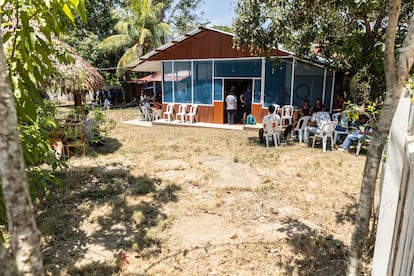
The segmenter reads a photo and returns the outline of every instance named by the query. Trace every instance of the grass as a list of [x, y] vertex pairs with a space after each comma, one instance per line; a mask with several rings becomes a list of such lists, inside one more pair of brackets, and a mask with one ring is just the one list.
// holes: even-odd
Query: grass
[[[68, 171], [59, 175], [65, 187], [54, 192], [48, 200], [38, 203], [38, 222], [43, 235], [45, 262], [49, 274], [57, 275], [93, 275], [339, 275], [344, 274], [346, 258], [345, 254], [350, 242], [365, 157], [328, 151], [323, 153], [321, 148], [306, 148], [294, 143], [283, 143], [277, 148], [265, 146], [259, 143], [256, 131], [246, 131], [162, 126], [144, 127], [121, 124], [122, 121], [140, 117], [136, 109], [107, 111], [107, 116], [118, 123], [109, 135], [105, 149], [90, 149], [91, 156], [70, 158]], [[129, 257], [121, 273], [114, 265], [114, 255], [124, 250]], [[188, 224], [187, 228], [179, 227]]]

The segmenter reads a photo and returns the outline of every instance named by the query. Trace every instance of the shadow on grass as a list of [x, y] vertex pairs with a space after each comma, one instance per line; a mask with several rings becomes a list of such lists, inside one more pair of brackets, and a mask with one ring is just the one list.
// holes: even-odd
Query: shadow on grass
[[286, 264], [285, 269], [288, 275], [296, 274], [294, 272], [295, 269], [299, 275], [346, 275], [346, 266], [347, 250], [345, 245], [339, 240], [333, 239], [332, 235], [325, 235], [303, 223], [295, 219], [286, 218], [282, 223], [282, 227], [277, 231], [286, 233], [288, 243], [293, 249], [294, 253], [301, 257], [296, 259], [293, 264]]
[[[151, 235], [150, 231], [162, 231], [168, 222], [168, 216], [161, 211], [164, 205], [169, 202], [178, 200], [175, 193], [181, 188], [173, 184], [165, 185], [160, 179], [144, 175], [137, 177], [132, 176], [121, 164], [115, 164], [110, 167], [91, 167], [74, 169], [58, 176], [62, 181], [62, 189], [53, 189], [50, 197], [38, 203], [38, 211], [37, 223], [44, 239], [43, 252], [45, 267], [53, 276], [64, 267], [70, 275], [110, 275], [117, 269], [116, 261], [118, 253], [132, 248], [145, 249], [147, 257], [161, 252], [160, 242], [155, 235]], [[97, 273], [91, 274], [91, 269]], [[105, 263], [99, 263], [105, 259]], [[103, 274], [98, 271], [106, 271]]]
[[[333, 239], [331, 235], [325, 235], [317, 230], [297, 220], [286, 218], [281, 225], [276, 231], [286, 234], [286, 237], [280, 240], [270, 241], [256, 241], [248, 242], [199, 245], [189, 248], [185, 248], [172, 252], [160, 259], [155, 260], [144, 269], [144, 272], [151, 274], [152, 269], [164, 263], [168, 265], [170, 260], [175, 260], [179, 263], [180, 258], [186, 258], [191, 259], [195, 256], [187, 256], [194, 252], [199, 260], [193, 266], [203, 266], [204, 263], [209, 263], [208, 258], [215, 258], [217, 254], [225, 252], [231, 256], [233, 251], [236, 251], [242, 248], [247, 251], [244, 256], [237, 255], [237, 262], [241, 264], [248, 263], [251, 258], [250, 252], [262, 253], [267, 263], [261, 263], [265, 266], [268, 265], [279, 272], [274, 271], [275, 275], [324, 275], [328, 276], [335, 275], [346, 275], [346, 247], [341, 241]], [[293, 251], [287, 250], [294, 254], [286, 254], [286, 245], [291, 247]], [[260, 275], [256, 273], [252, 272], [252, 275]], [[224, 261], [226, 258], [220, 255]], [[236, 261], [231, 258], [230, 262]]]
[[104, 138], [103, 141], [104, 145], [100, 146], [96, 145], [91, 145], [91, 147], [96, 153], [104, 155], [106, 154], [110, 154], [116, 152], [122, 145], [117, 139], [106, 137], [108, 138]]
[[356, 219], [356, 215], [358, 210], [358, 202], [356, 197], [350, 194], [346, 193], [345, 196], [352, 202], [343, 207], [343, 212], [336, 212], [336, 219], [337, 223], [342, 224], [346, 223], [344, 222], [349, 222], [354, 223]]

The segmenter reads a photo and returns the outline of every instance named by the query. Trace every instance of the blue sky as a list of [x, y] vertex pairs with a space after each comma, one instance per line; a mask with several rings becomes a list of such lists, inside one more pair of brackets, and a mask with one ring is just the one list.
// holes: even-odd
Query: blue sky
[[235, 14], [234, 9], [238, 0], [204, 0], [204, 3], [200, 6], [199, 13], [204, 12], [204, 16], [202, 16], [212, 22], [207, 26], [220, 25], [224, 25], [231, 26]]

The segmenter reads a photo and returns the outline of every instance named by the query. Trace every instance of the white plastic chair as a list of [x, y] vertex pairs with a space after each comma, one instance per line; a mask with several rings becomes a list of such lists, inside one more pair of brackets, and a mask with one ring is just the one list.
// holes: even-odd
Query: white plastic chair
[[167, 104], [166, 110], [163, 114], [163, 118], [166, 117], [167, 117], [167, 120], [170, 121], [172, 120], [174, 111], [174, 104], [172, 103], [168, 103], [170, 104]]
[[145, 106], [141, 106], [141, 110], [144, 121], [151, 121], [152, 119], [152, 115], [150, 110], [146, 107]]
[[272, 137], [274, 144], [275, 147], [277, 147], [279, 138], [278, 135], [278, 122], [272, 120], [268, 120], [263, 122], [264, 136], [266, 143], [266, 147], [270, 146], [269, 145], [269, 139]]
[[162, 114], [162, 110], [160, 109], [155, 109], [154, 111], [153, 109], [152, 115], [153, 115], [152, 119], [155, 120], [157, 120], [161, 118]]
[[289, 124], [287, 125], [292, 125], [293, 117], [293, 113], [294, 107], [291, 105], [285, 105], [282, 107], [281, 124], [282, 126], [286, 126], [285, 120], [289, 121]]
[[332, 121], [339, 121], [339, 119], [340, 113], [333, 113], [332, 116]]
[[187, 112], [186, 113], [187, 105], [185, 104], [180, 104], [179, 107], [178, 112], [176, 114], [176, 120], [179, 120], [179, 117], [181, 117], [181, 123], [184, 123], [185, 119], [185, 116]]
[[280, 106], [277, 104], [273, 104], [273, 105], [275, 108], [275, 110], [273, 114], [278, 114], [279, 110], [280, 110]]
[[331, 140], [331, 148], [333, 151], [333, 136], [334, 130], [338, 122], [336, 121], [331, 121], [329, 122], [323, 122], [320, 129], [320, 133], [318, 134], [314, 134], [312, 147], [314, 148], [315, 144], [316, 138], [321, 138], [322, 142], [323, 153], [324, 152], [326, 152], [326, 148], [327, 140], [329, 137]]
[[298, 138], [300, 144], [303, 141], [304, 131], [308, 123], [311, 118], [311, 116], [304, 116], [299, 119], [295, 128], [293, 131], [294, 132], [298, 132]]
[[195, 117], [197, 112], [198, 106], [197, 104], [193, 104], [190, 108], [189, 113], [186, 114], [186, 118], [187, 116], [190, 123], [191, 124], [195, 121]]
[[368, 143], [368, 145], [370, 141], [370, 137], [368, 135], [366, 138], [360, 139], [359, 138], [358, 143], [356, 151], [356, 155], [359, 155], [360, 153], [361, 148], [363, 144]]
[[[349, 130], [347, 125], [348, 121], [347, 121], [346, 117], [342, 117], [340, 122], [337, 123], [339, 124], [346, 128], [345, 130], [335, 130], [334, 135], [334, 144], [336, 144], [340, 135], [347, 135], [349, 134]], [[333, 121], [339, 121], [339, 117], [341, 113], [334, 113], [336, 114], [332, 114]], [[345, 112], [344, 114], [343, 112], [342, 116], [346, 116]]]

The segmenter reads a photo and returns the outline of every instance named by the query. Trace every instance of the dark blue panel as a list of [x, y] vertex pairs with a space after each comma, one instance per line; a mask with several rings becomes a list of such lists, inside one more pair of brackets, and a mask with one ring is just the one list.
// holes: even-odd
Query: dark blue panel
[[265, 79], [264, 102], [264, 106], [267, 107], [271, 104], [277, 104], [281, 106], [285, 105], [290, 103], [291, 78], [292, 68], [292, 59], [285, 60], [287, 59], [280, 60], [267, 61], [265, 68]]
[[262, 61], [261, 59], [250, 59], [248, 60], [235, 60], [215, 61], [215, 77], [228, 77], [226, 78], [233, 77], [261, 77], [261, 73]]
[[215, 80], [214, 81], [214, 100], [217, 101], [222, 101], [223, 99], [222, 91], [223, 83], [222, 79], [217, 79]]

